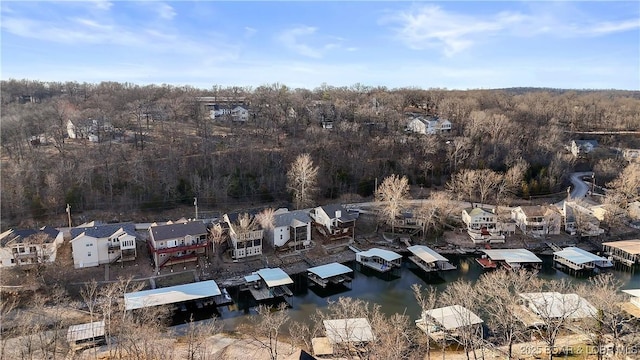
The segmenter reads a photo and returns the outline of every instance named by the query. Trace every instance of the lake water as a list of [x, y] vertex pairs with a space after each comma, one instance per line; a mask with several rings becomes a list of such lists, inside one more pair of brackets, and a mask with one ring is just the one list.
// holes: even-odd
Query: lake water
[[[471, 281], [476, 281], [483, 272], [479, 265], [475, 262], [473, 257], [446, 255], [458, 269], [442, 273], [441, 277], [432, 275], [428, 276], [419, 269], [414, 269], [411, 263], [405, 259], [402, 268], [395, 270], [393, 274], [380, 274], [368, 268], [354, 271], [354, 278], [350, 285], [338, 288], [334, 287], [329, 290], [322, 289], [307, 280], [306, 274], [299, 274], [292, 276], [294, 283], [290, 287], [295, 295], [287, 300], [292, 307], [288, 310], [292, 320], [306, 323], [310, 322], [310, 316], [314, 314], [317, 308], [326, 307], [329, 300], [336, 300], [340, 297], [349, 297], [356, 298], [381, 305], [381, 310], [386, 314], [405, 313], [413, 320], [418, 319], [420, 311], [411, 290], [412, 284], [420, 284], [424, 287], [433, 286], [440, 290], [444, 289], [448, 284], [461, 278]], [[219, 313], [225, 324], [225, 329], [232, 330], [240, 323], [245, 322], [248, 314], [255, 313], [255, 303], [248, 292], [241, 292], [236, 289], [230, 289], [230, 293], [236, 303], [231, 309], [227, 307], [219, 308]], [[543, 269], [538, 273], [540, 277], [547, 279], [555, 279], [568, 278], [577, 283], [587, 281], [587, 278], [577, 278], [553, 268], [552, 256], [538, 255], [543, 261]], [[624, 284], [623, 288], [640, 288], [640, 270], [631, 271], [623, 268], [622, 270], [611, 270]], [[353, 261], [345, 264], [353, 269], [361, 267]]]

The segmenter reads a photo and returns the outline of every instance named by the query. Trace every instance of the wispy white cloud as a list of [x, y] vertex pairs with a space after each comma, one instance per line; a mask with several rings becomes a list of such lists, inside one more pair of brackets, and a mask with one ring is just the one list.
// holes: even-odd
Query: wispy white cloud
[[114, 4], [110, 1], [106, 0], [91, 0], [93, 1], [89, 1], [93, 4], [96, 9], [103, 10], [110, 10], [113, 5]]
[[640, 19], [636, 18], [613, 21], [595, 21], [591, 19], [582, 19], [578, 22], [572, 23], [557, 17], [551, 12], [544, 13], [500, 12], [488, 15], [472, 15], [448, 11], [437, 5], [421, 5], [391, 13], [388, 13], [380, 19], [379, 23], [383, 25], [390, 25], [396, 38], [410, 48], [418, 50], [429, 48], [440, 50], [448, 57], [466, 50], [483, 41], [496, 36], [530, 37], [541, 35], [553, 36], [562, 38], [606, 35], [640, 28]]
[[257, 30], [257, 29], [247, 26], [245, 26], [244, 29], [244, 36], [245, 38], [249, 38], [256, 34]]
[[174, 18], [177, 14], [174, 8], [171, 6], [165, 3], [154, 3], [155, 8], [156, 7], [159, 17], [166, 20], [170, 20]]
[[325, 55], [327, 51], [341, 47], [342, 43], [345, 39], [334, 36], [322, 36], [317, 33], [318, 28], [309, 26], [298, 26], [284, 31], [279, 34], [276, 39], [283, 45], [290, 50], [302, 56], [313, 58], [321, 58]]

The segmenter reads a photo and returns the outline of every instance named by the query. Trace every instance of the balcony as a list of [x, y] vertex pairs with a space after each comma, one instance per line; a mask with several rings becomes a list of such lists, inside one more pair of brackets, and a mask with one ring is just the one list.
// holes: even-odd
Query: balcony
[[171, 253], [183, 251], [187, 251], [205, 248], [209, 246], [209, 242], [205, 240], [206, 241], [200, 241], [194, 244], [190, 245], [179, 246], [157, 249], [153, 248], [152, 244], [151, 246], [151, 251], [155, 253]]

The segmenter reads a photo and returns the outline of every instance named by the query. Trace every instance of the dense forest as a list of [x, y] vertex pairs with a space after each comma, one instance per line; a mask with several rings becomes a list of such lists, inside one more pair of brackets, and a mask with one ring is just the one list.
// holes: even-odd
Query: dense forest
[[[623, 132], [640, 130], [640, 92], [608, 90], [598, 91], [575, 91], [548, 89], [459, 90], [369, 87], [359, 84], [348, 87], [321, 86], [313, 90], [289, 88], [278, 83], [255, 88], [214, 86], [208, 90], [184, 86], [156, 85], [141, 86], [127, 83], [104, 82], [99, 84], [10, 80], [1, 82], [2, 189], [1, 208], [3, 227], [35, 220], [64, 222], [66, 203], [76, 213], [97, 209], [125, 221], [132, 211], [160, 211], [194, 203], [195, 196], [202, 211], [224, 211], [234, 207], [273, 203], [290, 204], [291, 194], [286, 191], [286, 171], [299, 154], [308, 153], [319, 168], [317, 202], [372, 196], [376, 182], [391, 174], [406, 175], [412, 185], [423, 188], [440, 187], [463, 170], [487, 170], [506, 175], [514, 166], [524, 170], [512, 192], [513, 197], [531, 198], [565, 191], [570, 170], [597, 170], [597, 182], [604, 184], [615, 178], [625, 166], [615, 149], [640, 148], [639, 136]], [[409, 113], [437, 116], [452, 121], [452, 133], [444, 135], [420, 135], [405, 131]], [[250, 111], [249, 120], [241, 123], [225, 115], [212, 120], [209, 106], [199, 98], [224, 99], [226, 106], [242, 105]], [[575, 158], [566, 148], [571, 139], [596, 139], [600, 146], [586, 158]], [[68, 122], [91, 125], [93, 138], [68, 138]], [[332, 129], [324, 129], [322, 123], [332, 122]]]

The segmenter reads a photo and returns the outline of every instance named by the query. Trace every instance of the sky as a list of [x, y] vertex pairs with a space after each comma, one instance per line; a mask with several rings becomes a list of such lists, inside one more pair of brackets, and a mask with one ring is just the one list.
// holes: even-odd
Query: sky
[[640, 1], [448, 1], [444, 2], [366, 1], [176, 1], [20, 1], [2, 0], [1, 5], [1, 78], [100, 83], [104, 81], [156, 84], [189, 85], [207, 90], [214, 86], [257, 86], [278, 83], [291, 87], [312, 89], [322, 85], [345, 86], [360, 84], [370, 86], [464, 89], [484, 89], [514, 87], [544, 87], [574, 89], [617, 89], [640, 90]]

